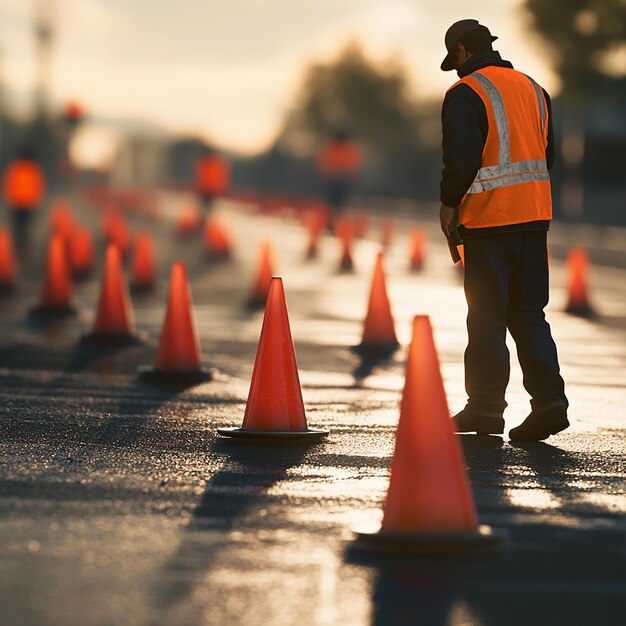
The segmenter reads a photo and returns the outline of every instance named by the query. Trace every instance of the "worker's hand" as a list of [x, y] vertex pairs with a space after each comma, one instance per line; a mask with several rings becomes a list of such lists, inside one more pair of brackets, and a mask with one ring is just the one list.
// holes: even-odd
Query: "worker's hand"
[[442, 231], [446, 237], [446, 238], [450, 239], [451, 235], [451, 227], [454, 220], [455, 212], [456, 209], [448, 206], [442, 203], [440, 209], [440, 222]]

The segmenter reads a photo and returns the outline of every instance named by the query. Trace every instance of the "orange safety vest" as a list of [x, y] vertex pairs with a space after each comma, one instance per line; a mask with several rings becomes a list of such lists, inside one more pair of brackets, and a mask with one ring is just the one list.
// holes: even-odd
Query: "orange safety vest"
[[488, 132], [482, 155], [481, 166], [472, 184], [461, 202], [458, 223], [470, 228], [502, 226], [552, 218], [552, 207], [550, 183], [546, 160], [548, 125], [547, 105], [542, 88], [531, 78], [510, 68], [487, 66], [465, 77], [455, 84], [464, 83], [476, 92], [484, 103], [488, 120]]
[[229, 170], [227, 165], [221, 157], [214, 155], [201, 158], [196, 167], [196, 183], [200, 192], [212, 195], [217, 195], [222, 194], [227, 190], [229, 181]]
[[35, 163], [27, 159], [18, 159], [9, 166], [5, 173], [3, 181], [3, 195], [5, 203], [11, 208], [21, 210], [32, 210], [42, 202], [45, 191], [45, 182], [43, 174], [40, 167]]
[[326, 177], [332, 178], [338, 176], [351, 178], [357, 175], [360, 168], [362, 159], [360, 151], [352, 142], [345, 140], [330, 141], [321, 147], [317, 159], [320, 172]]

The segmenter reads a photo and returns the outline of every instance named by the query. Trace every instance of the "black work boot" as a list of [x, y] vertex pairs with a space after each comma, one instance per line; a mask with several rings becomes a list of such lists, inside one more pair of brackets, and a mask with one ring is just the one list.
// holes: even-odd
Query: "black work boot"
[[476, 432], [478, 434], [502, 434], [504, 431], [504, 418], [496, 413], [486, 413], [478, 412], [467, 406], [452, 418], [456, 433]]
[[550, 436], [564, 430], [570, 426], [569, 422], [567, 418], [567, 407], [563, 405], [558, 405], [543, 409], [539, 408], [533, 410], [524, 421], [521, 425], [510, 430], [509, 435], [510, 440], [515, 441], [538, 441], [546, 439]]

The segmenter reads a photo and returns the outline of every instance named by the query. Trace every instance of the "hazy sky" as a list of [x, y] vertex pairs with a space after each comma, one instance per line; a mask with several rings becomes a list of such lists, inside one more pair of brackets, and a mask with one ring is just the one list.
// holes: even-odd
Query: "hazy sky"
[[[349, 38], [358, 38], [371, 57], [384, 59], [392, 55], [402, 56], [409, 70], [416, 95], [440, 97], [456, 76], [438, 70], [445, 52], [443, 36], [448, 26], [459, 18], [475, 17], [501, 37], [496, 46], [516, 67], [532, 74], [550, 90], [555, 88], [555, 79], [535, 40], [529, 40], [520, 8], [523, 0], [475, 0], [471, 3], [451, 0], [56, 0], [56, 37], [53, 60], [52, 96], [58, 103], [74, 97], [96, 116], [146, 119], [176, 131], [198, 131], [222, 145], [245, 151], [260, 149], [272, 138], [298, 86], [303, 66], [310, 61], [332, 57]], [[0, 0], [0, 69], [4, 83], [13, 90], [28, 91], [33, 83], [33, 39], [31, 29], [34, 0]]]

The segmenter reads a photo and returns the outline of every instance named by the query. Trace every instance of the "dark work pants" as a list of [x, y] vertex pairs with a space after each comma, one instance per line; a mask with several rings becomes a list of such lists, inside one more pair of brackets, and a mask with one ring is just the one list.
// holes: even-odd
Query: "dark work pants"
[[342, 178], [328, 180], [326, 187], [326, 199], [328, 204], [335, 213], [341, 211], [347, 203], [351, 187], [351, 183], [349, 180]]
[[28, 253], [29, 243], [29, 236], [30, 226], [32, 219], [32, 213], [33, 209], [14, 208], [12, 211], [13, 229], [13, 235], [16, 251], [19, 257], [22, 258]]
[[205, 192], [200, 192], [199, 197], [206, 216], [211, 215], [212, 210], [215, 199], [215, 195]]
[[564, 382], [560, 375], [556, 347], [543, 311], [548, 302], [547, 231], [514, 231], [466, 238], [464, 243], [465, 261], [465, 292], [468, 304], [467, 324], [469, 341], [465, 354], [465, 379], [469, 406], [478, 411], [501, 414], [506, 406], [505, 393], [510, 373], [509, 352], [505, 342], [507, 328], [515, 342], [522, 371], [524, 387], [530, 393], [532, 409], [555, 404], [568, 404], [564, 392]]

